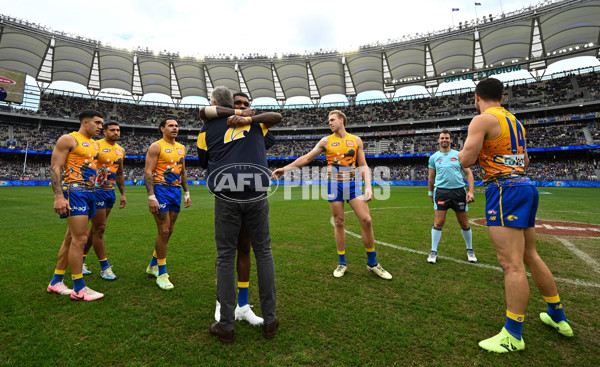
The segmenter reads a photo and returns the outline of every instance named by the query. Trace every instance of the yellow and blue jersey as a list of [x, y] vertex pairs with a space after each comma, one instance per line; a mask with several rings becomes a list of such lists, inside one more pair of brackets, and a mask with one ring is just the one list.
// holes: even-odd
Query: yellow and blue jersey
[[99, 149], [97, 163], [97, 183], [98, 187], [104, 190], [113, 190], [116, 182], [116, 173], [124, 158], [124, 152], [122, 147], [116, 143], [113, 145], [109, 144], [105, 139], [97, 141]]
[[494, 180], [498, 180], [515, 178], [524, 175], [525, 151], [525, 131], [521, 123], [510, 113], [502, 107], [491, 107], [482, 113], [493, 114], [499, 122], [501, 128], [501, 132], [496, 138], [489, 140], [484, 140], [482, 148], [478, 158], [483, 180], [484, 182], [488, 183]]
[[332, 133], [327, 139], [326, 157], [328, 166], [328, 179], [344, 181], [351, 179], [355, 176], [356, 161], [358, 145], [356, 135], [348, 134], [342, 138], [341, 138]]
[[173, 186], [177, 187], [181, 186], [181, 174], [183, 169], [183, 165], [185, 157], [185, 147], [179, 143], [171, 144], [162, 139], [156, 142], [160, 147], [160, 151], [157, 163], [153, 171], [153, 181], [155, 185], [160, 185]]
[[73, 132], [69, 134], [77, 141], [77, 147], [68, 153], [66, 161], [64, 166], [63, 183], [67, 188], [74, 189], [94, 190], [96, 183], [96, 170], [98, 151], [98, 144], [90, 138], [86, 137], [78, 132]]

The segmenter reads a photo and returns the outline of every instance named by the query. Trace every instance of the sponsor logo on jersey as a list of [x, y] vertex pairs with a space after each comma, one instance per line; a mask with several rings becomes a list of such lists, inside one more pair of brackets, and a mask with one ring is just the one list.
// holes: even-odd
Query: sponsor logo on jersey
[[495, 221], [497, 219], [496, 216], [492, 216], [491, 218], [490, 216], [490, 220]]
[[76, 206], [72, 206], [71, 209], [71, 211], [83, 212], [88, 210], [87, 206], [82, 206], [80, 207]]
[[450, 158], [450, 161], [454, 161], [452, 162], [458, 161], [458, 159], [454, 157]]
[[495, 210], [491, 209], [486, 212], [490, 215], [495, 215], [497, 212]]
[[101, 150], [103, 151], [101, 152], [107, 153], [111, 152], [111, 149], [105, 148]]
[[350, 140], [347, 140], [346, 142], [346, 146], [349, 147], [354, 147], [354, 142]]
[[73, 183], [71, 186], [71, 187], [77, 189], [75, 188], [79, 188], [80, 185], [77, 183]]
[[89, 143], [85, 142], [82, 142], [81, 146], [82, 145], [84, 147], [89, 147], [90, 146]]
[[518, 217], [513, 215], [510, 215], [506, 218], [510, 221], [518, 220], [519, 219]]
[[512, 167], [524, 167], [524, 154], [516, 154], [514, 155], [497, 155], [493, 157], [493, 161], [498, 164], [507, 166]]
[[179, 155], [183, 155], [184, 153], [183, 149], [179, 148], [177, 148], [177, 151]]
[[165, 149], [165, 153], [172, 153], [172, 150], [170, 149]]
[[463, 206], [466, 204], [463, 202], [459, 202], [458, 204], [459, 206]]
[[333, 147], [335, 147], [340, 145], [340, 143], [339, 142], [335, 142], [330, 145]]
[[96, 206], [104, 206], [105, 204], [105, 202], [103, 201], [99, 201], [101, 202], [96, 202]]
[[440, 205], [444, 205], [445, 203], [445, 201], [438, 201], [437, 204]]

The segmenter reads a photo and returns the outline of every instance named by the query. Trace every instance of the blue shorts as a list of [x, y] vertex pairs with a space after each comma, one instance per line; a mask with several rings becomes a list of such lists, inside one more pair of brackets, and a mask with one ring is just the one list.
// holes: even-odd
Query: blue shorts
[[539, 194], [536, 187], [528, 179], [523, 182], [513, 183], [506, 181], [495, 182], [488, 185], [486, 192], [486, 212], [487, 226], [499, 226], [525, 228], [534, 227], [539, 200]]
[[96, 209], [104, 209], [108, 208], [112, 209], [116, 201], [115, 190], [106, 190], [98, 189], [95, 191], [96, 201]]
[[159, 185], [154, 186], [154, 192], [157, 200], [159, 204], [159, 212], [171, 211], [179, 213], [181, 209], [181, 187], [173, 186]]
[[96, 213], [96, 197], [94, 191], [84, 190], [63, 190], [63, 194], [68, 203], [72, 210], [67, 210], [66, 215], [60, 215], [61, 218], [65, 218], [71, 216], [87, 215], [90, 218], [94, 217]]
[[328, 202], [339, 201], [344, 201], [344, 200], [348, 202], [357, 197], [363, 195], [360, 185], [356, 185], [356, 182], [333, 181], [329, 181], [327, 185], [328, 189]]

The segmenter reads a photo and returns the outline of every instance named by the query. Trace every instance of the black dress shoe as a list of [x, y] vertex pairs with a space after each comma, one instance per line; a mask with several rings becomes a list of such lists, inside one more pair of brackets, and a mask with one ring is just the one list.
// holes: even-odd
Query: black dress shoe
[[224, 344], [230, 344], [234, 342], [234, 330], [227, 331], [222, 329], [220, 326], [219, 322], [215, 322], [210, 325], [209, 330], [210, 334], [214, 336], [218, 336], [219, 337], [219, 341]]
[[266, 339], [270, 339], [274, 338], [277, 330], [279, 326], [279, 322], [277, 318], [275, 318], [274, 321], [268, 324], [263, 325], [263, 337]]

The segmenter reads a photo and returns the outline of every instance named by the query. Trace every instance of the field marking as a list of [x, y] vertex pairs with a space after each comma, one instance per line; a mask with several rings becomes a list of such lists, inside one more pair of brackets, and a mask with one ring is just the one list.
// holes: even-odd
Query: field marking
[[[455, 262], [455, 263], [464, 264], [471, 266], [476, 266], [482, 268], [495, 270], [503, 272], [502, 267], [481, 263], [482, 262], [470, 263], [467, 261], [438, 255], [438, 258]], [[600, 284], [593, 282], [577, 279], [560, 278], [554, 277], [555, 281], [573, 285], [600, 288]], [[420, 251], [392, 244], [375, 239], [374, 243], [399, 250], [413, 253], [421, 255], [429, 255], [429, 252]], [[377, 210], [398, 209], [409, 208], [407, 207], [388, 207], [386, 208], [370, 208], [370, 210]], [[361, 235], [345, 229], [345, 233], [359, 239], [362, 239]], [[330, 219], [330, 224], [335, 228], [335, 224], [333, 216]], [[349, 211], [345, 211], [344, 214], [354, 213], [352, 209]], [[527, 272], [527, 276], [531, 278], [531, 273]]]
[[572, 252], [582, 260], [595, 271], [600, 274], [600, 264], [593, 259], [587, 254], [581, 250], [564, 238], [556, 236], [552, 236], [555, 238], [568, 248]]

